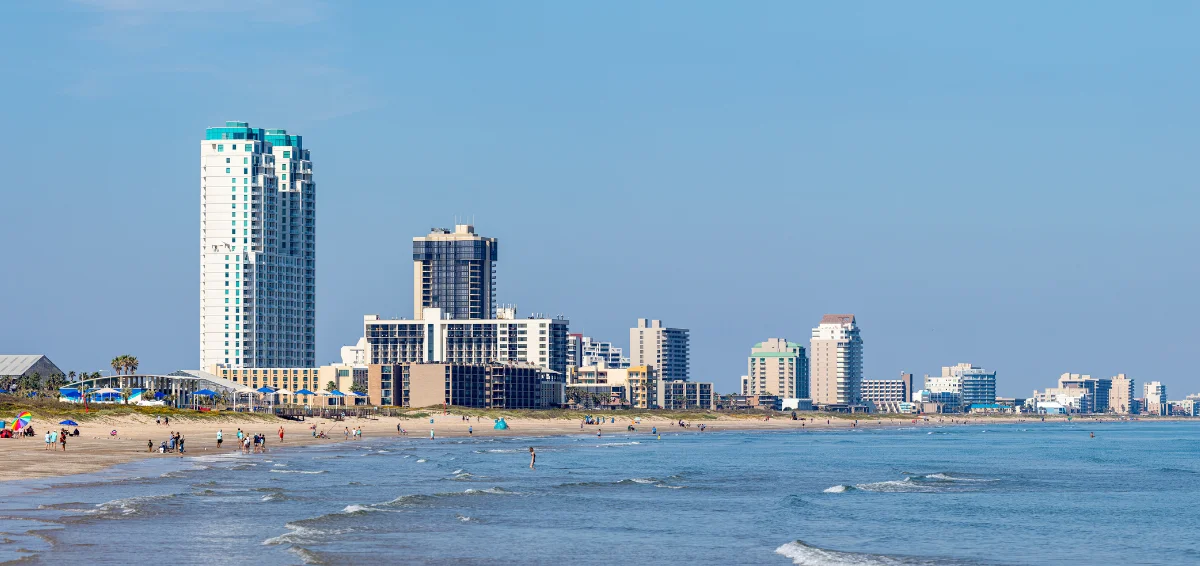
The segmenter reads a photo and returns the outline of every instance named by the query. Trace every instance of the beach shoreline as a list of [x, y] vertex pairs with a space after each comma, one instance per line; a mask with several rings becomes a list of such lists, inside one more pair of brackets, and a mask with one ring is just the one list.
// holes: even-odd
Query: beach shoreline
[[[775, 416], [765, 421], [762, 416], [726, 415], [687, 421], [691, 426], [681, 428], [673, 418], [597, 413], [611, 423], [581, 425], [581, 420], [562, 418], [551, 419], [507, 417], [508, 430], [495, 430], [489, 417], [451, 413], [419, 417], [349, 418], [343, 421], [314, 417], [302, 422], [260, 415], [231, 414], [221, 419], [194, 419], [174, 417], [169, 424], [157, 424], [150, 415], [126, 415], [100, 418], [80, 424], [80, 437], [69, 437], [65, 451], [47, 449], [42, 437], [47, 429], [58, 430], [63, 426], [34, 422], [37, 433], [33, 438], [0, 439], [0, 460], [7, 463], [0, 471], [0, 482], [39, 478], [51, 478], [96, 472], [119, 464], [146, 459], [193, 457], [237, 452], [237, 431], [266, 435], [268, 449], [275, 450], [354, 441], [352, 431], [360, 427], [366, 439], [386, 437], [428, 441], [432, 429], [435, 439], [463, 437], [527, 437], [620, 435], [631, 433], [627, 427], [633, 425], [636, 434], [667, 433], [701, 434], [728, 431], [761, 432], [850, 430], [908, 426], [926, 427], [1042, 423], [1042, 416], [1003, 415], [995, 416], [927, 415], [928, 419], [889, 415], [854, 419], [841, 415], [803, 413], [804, 420], [794, 420], [786, 416]], [[1044, 423], [1137, 422], [1185, 421], [1194, 419], [1160, 417], [1128, 421], [1114, 417], [1076, 417], [1071, 420], [1048, 416]], [[156, 449], [173, 431], [184, 435], [186, 452], [161, 454]], [[329, 438], [313, 438], [313, 424]], [[225, 442], [217, 449], [216, 434], [219, 429]], [[282, 443], [278, 435], [280, 426], [286, 431]], [[397, 434], [397, 425], [407, 431], [406, 435]]]

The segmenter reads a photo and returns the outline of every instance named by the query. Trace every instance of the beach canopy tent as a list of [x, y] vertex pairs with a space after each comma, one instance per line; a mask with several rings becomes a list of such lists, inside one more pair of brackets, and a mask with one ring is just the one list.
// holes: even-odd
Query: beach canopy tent
[[73, 426], [78, 426], [78, 423], [72, 420], [69, 419], [67, 420], [62, 421], [58, 424], [62, 425]]
[[298, 391], [295, 393], [298, 395], [316, 395], [316, 393], [307, 389], [302, 389]]
[[219, 394], [215, 391], [207, 389], [203, 389], [196, 391], [192, 395], [198, 396], [202, 396], [211, 397]]
[[118, 390], [113, 388], [109, 388], [105, 388], [95, 389], [88, 391], [88, 394], [102, 395], [109, 394], [118, 394], [121, 392]]
[[259, 393], [266, 394], [272, 394], [276, 392], [276, 389], [266, 386], [264, 386], [254, 391]]

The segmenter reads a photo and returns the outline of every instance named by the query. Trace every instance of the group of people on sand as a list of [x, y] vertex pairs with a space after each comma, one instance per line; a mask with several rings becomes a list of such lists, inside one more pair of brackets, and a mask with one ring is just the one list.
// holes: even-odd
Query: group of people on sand
[[[177, 452], [181, 454], [185, 452], [184, 443], [185, 445], [185, 439], [181, 432], [170, 432], [168, 440], [161, 442], [158, 448], [158, 453], [172, 453]], [[147, 440], [147, 452], [154, 452], [155, 448], [152, 440]]]
[[361, 440], [362, 436], [362, 432], [361, 427], [356, 427], [353, 429], [347, 428], [349, 427], [344, 427], [344, 437], [347, 441], [351, 438], [357, 440]]
[[169, 426], [170, 420], [170, 416], [156, 416], [155, 420], [157, 425]]
[[[45, 449], [48, 450], [58, 451], [60, 444], [62, 451], [66, 452], [67, 438], [70, 434], [64, 427], [58, 431], [49, 431], [44, 434]], [[25, 427], [28, 429], [31, 427]]]

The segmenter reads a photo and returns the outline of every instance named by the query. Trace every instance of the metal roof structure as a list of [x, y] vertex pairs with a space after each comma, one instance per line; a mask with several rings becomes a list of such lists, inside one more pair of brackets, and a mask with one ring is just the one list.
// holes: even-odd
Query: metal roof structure
[[24, 375], [32, 369], [36, 369], [44, 377], [58, 373], [64, 373], [44, 355], [0, 355], [0, 376], [19, 376]]

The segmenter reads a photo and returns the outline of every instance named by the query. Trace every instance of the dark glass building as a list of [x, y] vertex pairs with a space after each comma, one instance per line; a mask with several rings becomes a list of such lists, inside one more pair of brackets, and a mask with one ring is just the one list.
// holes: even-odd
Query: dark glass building
[[457, 320], [496, 318], [495, 292], [495, 263], [497, 259], [497, 239], [478, 236], [471, 225], [456, 225], [453, 231], [435, 227], [428, 236], [414, 238], [413, 245], [414, 277], [414, 319], [421, 319], [424, 308], [441, 308], [444, 317]]

